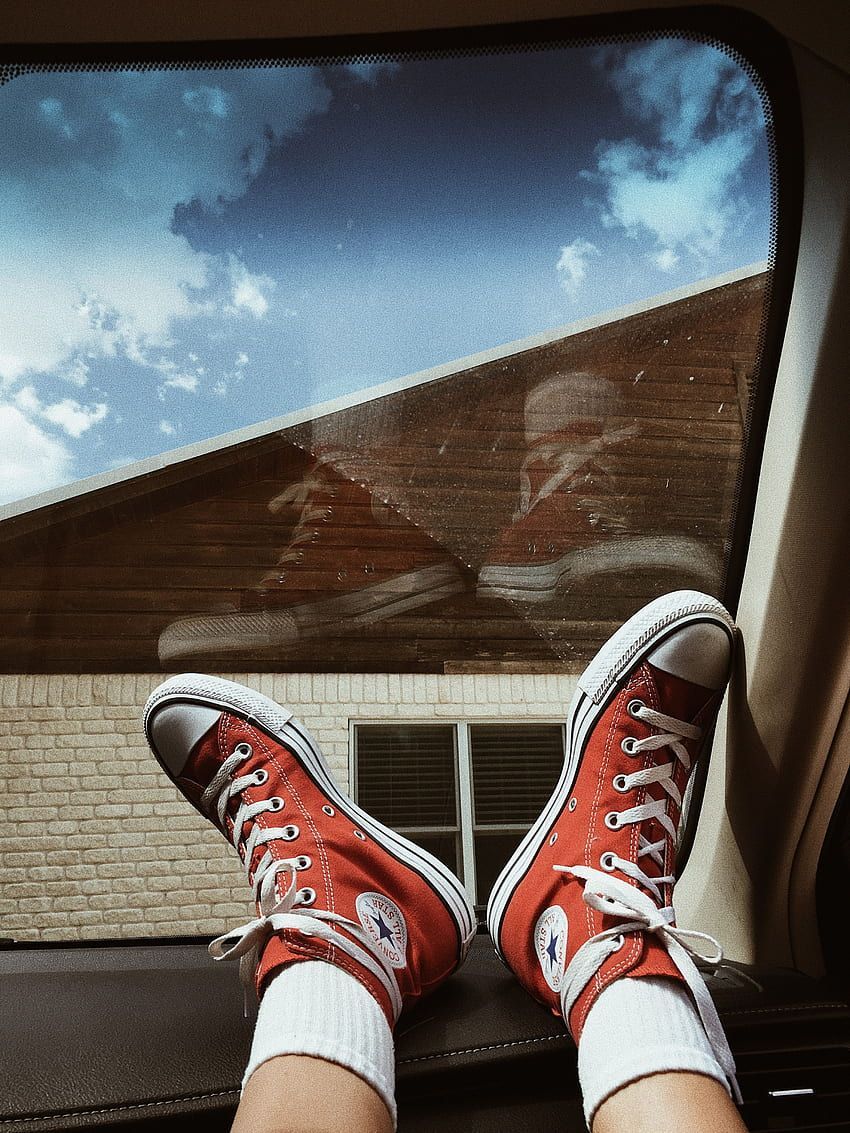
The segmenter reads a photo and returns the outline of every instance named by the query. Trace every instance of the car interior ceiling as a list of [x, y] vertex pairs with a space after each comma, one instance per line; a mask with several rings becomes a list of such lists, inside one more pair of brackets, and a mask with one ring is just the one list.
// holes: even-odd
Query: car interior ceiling
[[[739, 20], [783, 39], [793, 73], [801, 136], [798, 240], [786, 263], [788, 295], [758, 479], [752, 484], [753, 514], [735, 613], [744, 643], [730, 692], [728, 717], [721, 714], [689, 858], [676, 895], [680, 923], [716, 935], [730, 961], [708, 980], [741, 1070], [747, 1124], [752, 1130], [850, 1128], [850, 991], [842, 924], [850, 873], [850, 615], [845, 571], [850, 541], [850, 413], [846, 369], [850, 346], [847, 294], [850, 287], [850, 47], [843, 4], [802, 5], [753, 0], [707, 10], [720, 29]], [[9, 1130], [229, 1128], [252, 1029], [242, 1013], [242, 992], [230, 969], [208, 963], [202, 943], [159, 940], [10, 947], [0, 951], [5, 1008], [0, 1026], [5, 1065], [0, 1093], [0, 1125]], [[558, 1023], [523, 995], [479, 933], [466, 969], [402, 1024], [398, 1040], [399, 1128], [498, 1131], [584, 1127], [574, 1074], [575, 1048]], [[263, 0], [246, 8], [218, 2], [200, 6], [87, 4], [70, 16], [65, 5], [11, 1], [3, 11], [6, 58], [25, 46], [168, 42], [184, 53], [191, 42], [384, 33], [618, 15], [617, 0], [512, 0], [464, 7], [428, 0], [414, 7], [386, 4], [281, 5]], [[689, 6], [646, 1], [640, 12], [688, 13]], [[797, 1088], [812, 1092], [781, 1098], [776, 1093]]]

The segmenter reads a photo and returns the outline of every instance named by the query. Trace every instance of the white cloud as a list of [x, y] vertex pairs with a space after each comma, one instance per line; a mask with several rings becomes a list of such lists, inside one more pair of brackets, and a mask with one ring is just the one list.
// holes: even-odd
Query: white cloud
[[90, 370], [90, 366], [81, 358], [77, 357], [70, 360], [66, 366], [60, 368], [59, 375], [72, 384], [80, 388], [84, 387], [88, 381]]
[[583, 175], [604, 189], [603, 224], [624, 229], [630, 237], [649, 236], [656, 245], [649, 259], [660, 271], [671, 272], [685, 253], [706, 261], [716, 253], [746, 207], [740, 196], [741, 171], [754, 150], [763, 118], [755, 90], [731, 58], [714, 48], [681, 40], [663, 39], [634, 49], [607, 49], [598, 56], [625, 107], [641, 122], [641, 136], [599, 143], [596, 169]]
[[108, 408], [105, 402], [84, 406], [74, 399], [67, 398], [53, 404], [43, 405], [34, 387], [30, 385], [21, 388], [14, 394], [14, 403], [17, 408], [31, 418], [41, 418], [60, 428], [70, 436], [76, 439], [93, 426], [104, 420], [108, 414]]
[[72, 457], [66, 446], [59, 440], [48, 435], [36, 424], [30, 421], [17, 406], [7, 403], [0, 403], [0, 503], [5, 503], [44, 491], [68, 481], [72, 474]]
[[370, 86], [375, 86], [381, 75], [390, 75], [401, 69], [398, 63], [391, 61], [375, 61], [369, 62], [349, 63], [346, 69], [351, 76]]
[[259, 320], [267, 313], [269, 305], [267, 296], [275, 288], [275, 281], [267, 275], [253, 274], [235, 257], [230, 257], [229, 270], [230, 268], [232, 313], [248, 312]]
[[246, 375], [246, 368], [250, 362], [249, 356], [244, 352], [240, 352], [235, 358], [232, 369], [222, 372], [219, 378], [212, 386], [212, 393], [219, 397], [225, 397], [229, 394], [231, 386], [244, 382]]
[[159, 425], [159, 431], [167, 436], [171, 436], [175, 434], [177, 430], [174, 424], [167, 420], [160, 420]]
[[203, 85], [196, 88], [185, 91], [182, 99], [184, 106], [200, 115], [206, 115], [220, 119], [227, 118], [230, 113], [232, 105], [232, 99], [221, 87], [215, 86]]
[[599, 249], [592, 243], [582, 238], [578, 238], [569, 245], [562, 247], [561, 254], [556, 266], [562, 288], [567, 292], [571, 299], [575, 299], [587, 275], [588, 263], [591, 257], [600, 255]]
[[17, 407], [24, 412], [30, 415], [39, 415], [43, 408], [34, 388], [31, 386], [20, 388], [15, 395], [14, 400]]
[[175, 389], [190, 393], [196, 393], [199, 387], [199, 379], [196, 375], [184, 373], [180, 373], [169, 377], [165, 381], [159, 388], [160, 396], [163, 398], [165, 389]]
[[107, 404], [99, 403], [89, 406], [83, 406], [73, 399], [64, 399], [59, 402], [45, 407], [42, 411], [42, 417], [61, 428], [70, 436], [77, 439], [90, 428], [104, 420], [108, 413]]
[[91, 359], [121, 355], [140, 365], [155, 367], [173, 347], [172, 330], [178, 321], [229, 308], [261, 318], [267, 308], [271, 283], [231, 256], [227, 262], [197, 250], [174, 227], [175, 208], [193, 203], [213, 210], [243, 194], [264, 165], [270, 150], [327, 107], [331, 96], [318, 70], [306, 68], [229, 71], [98, 74], [47, 73], [21, 76], [0, 101], [0, 133], [5, 140], [3, 169], [0, 173], [0, 213], [3, 217], [6, 278], [15, 279], [0, 309], [0, 386], [43, 374], [62, 374], [81, 386]]
[[669, 272], [675, 269], [678, 265], [680, 261], [680, 256], [675, 253], [670, 247], [664, 248], [660, 251], [649, 255], [650, 262], [654, 263], [657, 268], [664, 272]]

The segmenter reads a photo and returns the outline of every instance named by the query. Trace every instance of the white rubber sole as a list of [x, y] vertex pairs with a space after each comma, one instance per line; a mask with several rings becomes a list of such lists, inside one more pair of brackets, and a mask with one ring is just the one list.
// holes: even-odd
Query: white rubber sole
[[273, 607], [246, 613], [237, 612], [208, 615], [178, 620], [165, 628], [159, 637], [158, 652], [162, 664], [202, 656], [218, 656], [265, 648], [285, 648], [327, 632], [364, 627], [464, 590], [464, 581], [455, 565], [447, 562], [405, 573], [387, 581], [309, 603], [277, 609]]
[[553, 600], [570, 583], [604, 574], [621, 573], [637, 570], [676, 570], [703, 584], [709, 584], [719, 575], [721, 563], [715, 551], [704, 542], [686, 537], [673, 536], [639, 537], [613, 538], [595, 545], [578, 548], [553, 561], [537, 564], [487, 564], [479, 572], [478, 592], [481, 597], [492, 597], [529, 604], [543, 604]]
[[286, 746], [330, 803], [397, 860], [415, 871], [434, 891], [442, 901], [457, 928], [461, 961], [465, 956], [477, 927], [474, 910], [460, 881], [445, 865], [432, 855], [376, 820], [340, 791], [336, 784], [320, 749], [305, 727], [286, 710], [264, 695], [234, 682], [211, 676], [189, 673], [169, 678], [151, 694], [144, 709], [143, 722], [149, 745], [166, 772], [171, 777], [152, 742], [149, 725], [156, 712], [166, 705], [185, 702], [221, 709], [240, 716]]
[[665, 595], [648, 604], [619, 628], [599, 651], [582, 674], [568, 712], [566, 726], [565, 761], [560, 778], [544, 809], [496, 880], [487, 907], [487, 926], [497, 951], [502, 956], [500, 936], [506, 910], [515, 891], [527, 872], [570, 796], [589, 736], [611, 699], [628, 675], [642, 659], [672, 633], [691, 623], [708, 622], [722, 627], [734, 641], [735, 625], [727, 611], [717, 600], [699, 592], [684, 590]]

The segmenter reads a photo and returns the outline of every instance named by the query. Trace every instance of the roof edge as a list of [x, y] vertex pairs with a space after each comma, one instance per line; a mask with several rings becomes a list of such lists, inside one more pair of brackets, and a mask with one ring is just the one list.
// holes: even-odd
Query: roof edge
[[769, 269], [768, 261], [761, 261], [714, 277], [708, 278], [521, 339], [470, 355], [325, 402], [303, 408], [284, 415], [168, 451], [116, 469], [79, 480], [0, 506], [0, 522], [40, 510], [47, 507], [98, 492], [103, 489], [132, 481], [215, 452], [222, 452], [250, 441], [263, 439], [293, 426], [471, 370], [485, 364], [509, 357], [714, 290], [763, 273]]

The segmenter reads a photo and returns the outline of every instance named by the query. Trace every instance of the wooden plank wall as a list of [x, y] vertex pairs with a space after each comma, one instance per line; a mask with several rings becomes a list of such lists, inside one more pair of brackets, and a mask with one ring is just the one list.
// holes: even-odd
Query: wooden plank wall
[[[0, 669], [7, 672], [156, 671], [160, 634], [185, 618], [224, 619], [286, 601], [288, 585], [302, 608], [350, 592], [363, 562], [377, 582], [419, 563], [453, 563], [453, 594], [389, 615], [324, 619], [299, 638], [263, 646], [231, 632], [226, 649], [212, 646], [181, 665], [172, 655], [163, 667], [263, 668], [282, 671], [451, 671], [579, 666], [617, 624], [643, 602], [666, 589], [699, 581], [718, 593], [742, 447], [747, 379], [753, 373], [764, 297], [763, 275], [487, 364], [0, 525]], [[616, 496], [608, 502], [624, 517], [623, 535], [696, 539], [701, 549], [694, 571], [632, 569], [588, 581], [534, 607], [475, 593], [479, 571], [494, 555], [518, 508], [520, 475], [530, 447], [547, 429], [547, 415], [567, 448], [577, 419], [600, 421]], [[310, 475], [316, 453], [333, 454], [332, 466], [370, 491], [348, 493], [344, 525], [313, 547], [291, 546], [299, 511], [273, 503], [291, 485]], [[305, 554], [296, 588], [290, 580], [274, 599], [278, 563], [300, 549]], [[376, 524], [368, 512], [383, 508], [395, 522]]]

